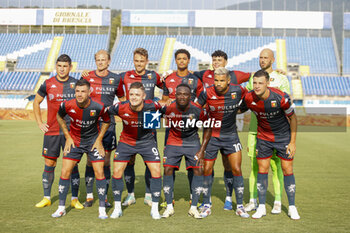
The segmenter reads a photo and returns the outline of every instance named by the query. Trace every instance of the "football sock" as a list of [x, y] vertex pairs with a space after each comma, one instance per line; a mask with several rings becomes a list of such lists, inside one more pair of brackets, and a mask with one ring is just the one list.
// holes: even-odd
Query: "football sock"
[[104, 174], [106, 181], [106, 198], [107, 200], [107, 196], [110, 182], [111, 176], [110, 166], [108, 165], [109, 166], [104, 166]]
[[193, 179], [194, 174], [193, 173], [193, 169], [191, 168], [187, 170], [187, 175], [189, 183], [190, 188], [190, 192], [192, 195], [192, 188], [191, 190]]
[[44, 171], [42, 175], [42, 179], [44, 194], [45, 197], [50, 197], [51, 195], [51, 189], [54, 179], [54, 173], [55, 167], [52, 167], [45, 165]]
[[172, 204], [173, 198], [173, 194], [174, 182], [173, 177], [171, 174], [170, 176], [164, 175], [163, 178], [163, 190], [165, 198], [166, 201], [168, 205], [171, 204]]
[[254, 156], [255, 157], [251, 157], [251, 171], [249, 179], [249, 185], [250, 199], [257, 199], [258, 195], [257, 188], [257, 182], [258, 166], [256, 157]]
[[203, 176], [203, 203], [206, 204], [210, 204], [210, 200], [212, 187], [213, 178], [212, 174], [211, 174], [207, 176]]
[[258, 173], [257, 180], [257, 187], [259, 199], [259, 204], [265, 204], [266, 200], [266, 193], [268, 185], [268, 173]]
[[112, 177], [112, 187], [113, 195], [115, 202], [119, 202], [120, 204], [121, 200], [121, 197], [124, 186], [124, 182], [123, 182], [122, 178], [117, 178], [119, 179]]
[[270, 164], [272, 173], [272, 177], [273, 185], [274, 189], [275, 201], [281, 201], [281, 199], [283, 191], [284, 182], [284, 177], [283, 172], [281, 166], [281, 159], [275, 155], [273, 155], [270, 161]]
[[[86, 189], [87, 196], [90, 195], [92, 196], [91, 198], [93, 198], [93, 189], [94, 179], [95, 177], [94, 173], [93, 168], [92, 166], [88, 166], [86, 165], [85, 175], [85, 179]], [[91, 197], [87, 197], [89, 198]]]
[[71, 178], [71, 189], [72, 197], [78, 197], [79, 188], [80, 184], [80, 176], [77, 164], [73, 169], [72, 171]]
[[146, 187], [145, 193], [151, 193], [150, 187], [151, 177], [152, 179], [151, 174], [151, 173], [148, 167], [149, 166], [146, 166], [145, 173], [145, 189]]
[[234, 176], [233, 179], [233, 184], [235, 192], [236, 199], [237, 205], [242, 205], [243, 203], [244, 186], [244, 183], [242, 175], [238, 176]]
[[233, 181], [234, 183], [232, 171], [224, 171], [224, 180], [226, 191], [226, 196], [230, 196], [231, 198], [233, 191]]
[[64, 179], [60, 177], [58, 191], [59, 189], [59, 206], [65, 206], [66, 199], [69, 189], [70, 183], [70, 179]]
[[135, 175], [134, 165], [127, 165], [124, 172], [124, 178], [126, 186], [128, 193], [133, 193], [134, 191]]
[[[154, 203], [158, 203], [160, 198], [161, 190], [162, 186], [162, 182], [161, 177], [157, 177], [157, 178], [152, 177], [150, 183], [150, 187], [152, 195], [152, 202]], [[152, 205], [153, 207], [153, 204]]]
[[105, 178], [101, 179], [97, 179], [96, 177], [96, 187], [98, 195], [99, 201], [99, 207], [105, 207], [106, 192], [106, 188], [107, 184], [106, 185], [106, 180]]
[[202, 176], [198, 176], [194, 175], [193, 177], [192, 184], [192, 206], [196, 206], [197, 208], [197, 203], [198, 203], [201, 192], [203, 188], [203, 174]]
[[289, 174], [291, 175], [285, 175], [284, 178], [284, 184], [285, 188], [289, 203], [290, 206], [294, 206], [295, 204], [295, 194], [296, 190], [295, 179], [294, 174]]

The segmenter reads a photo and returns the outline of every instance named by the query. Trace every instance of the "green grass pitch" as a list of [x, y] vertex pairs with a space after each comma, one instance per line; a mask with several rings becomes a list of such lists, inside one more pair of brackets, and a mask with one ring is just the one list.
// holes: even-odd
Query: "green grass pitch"
[[[297, 152], [294, 171], [297, 186], [296, 203], [301, 217], [300, 221], [291, 221], [287, 215], [287, 197], [283, 195], [283, 207], [281, 215], [274, 215], [270, 214], [273, 203], [273, 193], [272, 182], [270, 178], [267, 199], [267, 216], [258, 220], [250, 219], [242, 219], [236, 216], [233, 211], [223, 211], [223, 204], [225, 196], [223, 178], [223, 170], [220, 157], [215, 166], [215, 180], [213, 186], [213, 204], [212, 215], [205, 219], [197, 220], [186, 216], [189, 208], [189, 188], [183, 162], [181, 168], [176, 177], [175, 188], [175, 215], [168, 219], [152, 220], [150, 216], [150, 207], [143, 205], [144, 189], [144, 165], [139, 155], [136, 164], [136, 178], [135, 193], [137, 200], [136, 204], [124, 209], [122, 218], [102, 220], [98, 219], [98, 205], [96, 201], [92, 208], [81, 210], [68, 208], [67, 215], [59, 219], [54, 219], [50, 216], [56, 209], [58, 205], [58, 183], [61, 165], [61, 158], [57, 166], [52, 191], [53, 205], [41, 209], [33, 207], [43, 196], [41, 177], [45, 161], [41, 158], [42, 140], [42, 134], [33, 121], [0, 121], [0, 232], [150, 232], [345, 232], [349, 232], [350, 206], [350, 132], [299, 132], [297, 138]], [[245, 182], [245, 203], [249, 201], [248, 180], [250, 170], [248, 157], [244, 148], [242, 169]], [[85, 155], [79, 166], [81, 178], [79, 198], [82, 203], [85, 199], [84, 173], [86, 160]], [[242, 144], [246, 149], [247, 133], [239, 133]], [[159, 133], [160, 151], [162, 151], [163, 133]], [[70, 193], [67, 198], [66, 206], [70, 205]], [[113, 200], [110, 189], [109, 194], [109, 200]], [[127, 196], [125, 189], [123, 197]], [[107, 213], [111, 214], [112, 208]]]

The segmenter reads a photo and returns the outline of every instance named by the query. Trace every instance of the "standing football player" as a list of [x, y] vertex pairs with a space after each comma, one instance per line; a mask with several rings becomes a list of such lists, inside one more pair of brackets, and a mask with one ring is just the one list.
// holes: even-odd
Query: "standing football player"
[[295, 193], [296, 189], [295, 180], [293, 172], [293, 161], [296, 150], [297, 118], [294, 112], [294, 107], [288, 94], [272, 87], [268, 87], [270, 78], [268, 72], [260, 70], [253, 75], [253, 90], [245, 95], [243, 109], [249, 108], [257, 117], [258, 127], [256, 151], [256, 158], [258, 162], [258, 166], [257, 187], [259, 199], [259, 205], [256, 212], [251, 217], [257, 219], [266, 215], [266, 209], [265, 205], [268, 182], [268, 174], [271, 158], [274, 152], [281, 160], [281, 164], [284, 177], [284, 185], [289, 203], [288, 215], [293, 219], [301, 219], [295, 206]]
[[[95, 61], [97, 69], [88, 73], [88, 75], [83, 75], [83, 79], [87, 80], [91, 86], [91, 98], [95, 101], [103, 104], [107, 107], [113, 105], [114, 100], [116, 95], [120, 101], [125, 100], [123, 87], [122, 82], [120, 76], [108, 70], [111, 61], [110, 54], [105, 50], [99, 50], [95, 55]], [[111, 153], [116, 147], [116, 142], [115, 121], [114, 117], [111, 117], [111, 123], [103, 139], [103, 143], [105, 150], [104, 170], [104, 174], [106, 178], [107, 184], [107, 189], [106, 194], [108, 193], [108, 189], [111, 177], [110, 166], [110, 161]], [[93, 168], [90, 161], [88, 157], [85, 173], [85, 178], [87, 194], [87, 198], [84, 204], [85, 207], [91, 207], [93, 203], [93, 193], [94, 173]], [[107, 200], [107, 195], [106, 197], [106, 207], [111, 207], [111, 204]]]
[[[256, 210], [257, 206], [257, 186], [256, 186], [258, 170], [258, 164], [256, 158], [257, 127], [257, 122], [255, 114], [251, 112], [251, 118], [248, 136], [248, 155], [251, 160], [251, 173], [249, 179], [249, 183], [250, 199], [249, 203], [245, 207], [246, 211]], [[259, 64], [262, 70], [264, 70], [269, 73], [270, 78], [269, 82], [269, 86], [277, 88], [284, 92], [290, 94], [290, 87], [289, 82], [286, 76], [280, 72], [272, 70], [272, 66], [275, 60], [273, 51], [269, 49], [264, 49], [260, 52], [259, 59]], [[281, 213], [282, 204], [281, 203], [283, 188], [283, 174], [281, 166], [281, 159], [274, 153], [270, 161], [270, 164], [272, 172], [272, 178], [274, 189], [275, 198], [274, 205], [270, 213], [277, 214]], [[248, 91], [253, 89], [253, 78], [251, 78], [247, 86]]]
[[152, 205], [150, 213], [153, 219], [160, 219], [160, 215], [158, 210], [158, 206], [161, 190], [160, 155], [158, 150], [156, 141], [154, 137], [152, 129], [144, 129], [143, 125], [145, 112], [156, 111], [161, 108], [160, 104], [151, 100], [145, 100], [146, 96], [145, 89], [142, 83], [138, 82], [135, 82], [130, 85], [129, 94], [129, 100], [112, 106], [109, 108], [109, 112], [114, 115], [118, 115], [122, 119], [123, 125], [123, 130], [121, 134], [119, 143], [115, 153], [114, 162], [112, 182], [112, 187], [115, 204], [114, 212], [111, 214], [111, 218], [118, 218], [122, 216], [121, 200], [124, 184], [122, 177], [125, 169], [132, 156], [136, 154], [140, 154], [147, 165], [151, 173], [150, 189], [152, 194]]
[[[146, 70], [146, 67], [148, 63], [148, 51], [143, 48], [135, 48], [133, 55], [133, 60], [135, 69], [130, 71], [125, 72], [120, 74], [121, 78], [125, 88], [126, 94], [126, 98], [129, 99], [129, 92], [131, 84], [135, 82], [141, 82], [144, 86], [146, 95], [146, 99], [150, 99], [155, 100], [155, 87], [163, 88], [163, 84], [161, 81], [160, 77], [156, 72], [152, 71]], [[135, 170], [134, 168], [136, 155], [131, 157], [130, 161], [125, 169], [124, 174], [124, 178], [128, 194], [125, 200], [122, 204], [124, 206], [128, 206], [136, 203], [134, 192], [135, 176]], [[152, 200], [150, 188], [151, 174], [146, 164], [145, 175], [145, 179], [146, 189], [144, 201], [144, 204], [151, 206], [152, 204]], [[157, 141], [157, 135], [154, 129], [154, 136]]]
[[[106, 188], [107, 184], [105, 179], [103, 166], [104, 162], [105, 150], [103, 147], [103, 138], [110, 124], [110, 118], [107, 112], [103, 105], [90, 99], [90, 85], [88, 81], [81, 79], [76, 83], [75, 90], [75, 99], [63, 102], [60, 107], [57, 114], [57, 120], [61, 128], [66, 139], [60, 180], [58, 189], [59, 193], [59, 206], [55, 213], [51, 214], [53, 218], [63, 217], [66, 213], [65, 206], [66, 197], [69, 189], [69, 178], [74, 167], [81, 159], [81, 158], [85, 152], [92, 163], [96, 179], [96, 186], [98, 191], [99, 201], [99, 218], [104, 219], [108, 218], [105, 209]], [[70, 119], [70, 132], [63, 118], [68, 115]], [[100, 119], [104, 120], [99, 130]]]
[[[68, 55], [62, 54], [57, 58], [56, 65], [56, 76], [46, 80], [40, 87], [34, 99], [33, 107], [35, 118], [39, 128], [44, 133], [44, 140], [42, 154], [45, 160], [45, 167], [42, 176], [42, 180], [44, 192], [44, 198], [34, 206], [40, 208], [51, 205], [51, 189], [55, 176], [54, 172], [57, 163], [57, 159], [60, 155], [60, 151], [64, 148], [65, 142], [65, 138], [59, 127], [56, 116], [61, 103], [75, 97], [74, 87], [77, 80], [69, 76], [69, 74], [72, 68], [71, 59]], [[71, 178], [72, 194], [71, 206], [77, 209], [84, 209], [83, 205], [78, 201], [78, 194], [80, 182], [80, 177], [77, 165], [73, 169]], [[47, 123], [43, 123], [40, 107], [40, 102], [41, 104], [46, 96], [47, 100]]]
[[[176, 101], [169, 105], [162, 108], [162, 112], [164, 115], [170, 128], [169, 134], [164, 152], [163, 163], [164, 169], [163, 186], [163, 190], [167, 204], [166, 209], [161, 217], [168, 218], [174, 214], [173, 201], [174, 180], [173, 177], [174, 170], [179, 168], [181, 162], [182, 156], [185, 156], [186, 162], [186, 169], [193, 169], [193, 178], [190, 184], [192, 191], [192, 200], [190, 209], [188, 215], [198, 219], [202, 218], [197, 208], [198, 201], [203, 188], [203, 166], [204, 152], [211, 136], [211, 127], [204, 128], [202, 145], [200, 143], [196, 121], [203, 121], [207, 120], [204, 110], [197, 104], [191, 101], [191, 87], [187, 84], [181, 83], [176, 88]], [[191, 127], [189, 122], [195, 122]]]

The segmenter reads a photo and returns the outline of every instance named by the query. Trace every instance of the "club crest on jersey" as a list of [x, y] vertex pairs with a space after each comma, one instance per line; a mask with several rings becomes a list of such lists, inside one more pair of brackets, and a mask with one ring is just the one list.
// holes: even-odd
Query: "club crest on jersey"
[[150, 73], [148, 74], [147, 75], [148, 79], [150, 79], [151, 81], [152, 77], [152, 74]]
[[167, 163], [166, 162], [167, 157], [163, 157], [163, 164]]
[[237, 94], [235, 93], [237, 92], [233, 92], [232, 94], [231, 92], [231, 97], [232, 99], [236, 99]]
[[270, 81], [273, 82], [274, 80], [274, 78], [272, 77], [270, 77]]
[[76, 84], [72, 82], [71, 84], [70, 82], [70, 88], [73, 89], [74, 89], [75, 85]]
[[114, 84], [114, 79], [112, 78], [109, 79], [109, 84]]
[[90, 110], [90, 116], [92, 116], [92, 117], [96, 115], [96, 110]]
[[191, 77], [188, 81], [188, 84], [191, 85], [193, 84], [193, 79]]
[[44, 149], [43, 153], [46, 154], [47, 154], [47, 150], [49, 149], [45, 148]]
[[258, 155], [258, 149], [256, 149], [255, 154]]
[[277, 104], [276, 100], [272, 100], [271, 103], [271, 107], [275, 108], [277, 105]]

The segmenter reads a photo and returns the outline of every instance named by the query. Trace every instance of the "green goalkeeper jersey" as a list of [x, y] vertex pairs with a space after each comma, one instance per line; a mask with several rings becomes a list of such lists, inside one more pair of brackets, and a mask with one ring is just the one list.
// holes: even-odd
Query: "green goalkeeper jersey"
[[[275, 71], [274, 71], [268, 75], [270, 75], [270, 87], [274, 87], [280, 89], [280, 90], [289, 94], [290, 94], [290, 86], [288, 78], [286, 76]], [[253, 134], [257, 134], [257, 121], [256, 117], [254, 113], [251, 113], [251, 117], [249, 129], [249, 133]], [[252, 90], [253, 90], [253, 75], [252, 75], [246, 87], [249, 91]]]

